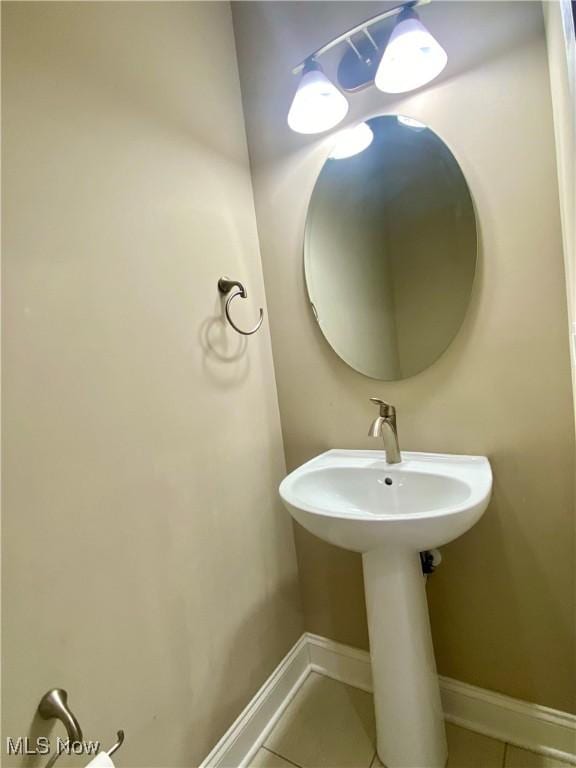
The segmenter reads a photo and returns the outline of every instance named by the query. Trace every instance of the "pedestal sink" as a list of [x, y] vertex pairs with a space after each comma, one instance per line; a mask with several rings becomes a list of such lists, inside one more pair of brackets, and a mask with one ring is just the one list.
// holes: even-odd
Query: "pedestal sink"
[[488, 505], [492, 486], [491, 468], [486, 457], [402, 452], [402, 463], [388, 465], [382, 451], [330, 450], [299, 467], [283, 480], [279, 489], [281, 497], [294, 518], [307, 530], [332, 544], [362, 553], [376, 714], [378, 755], [386, 768], [443, 768], [447, 758], [446, 739], [419, 552], [442, 545], [458, 537], [475, 524]]

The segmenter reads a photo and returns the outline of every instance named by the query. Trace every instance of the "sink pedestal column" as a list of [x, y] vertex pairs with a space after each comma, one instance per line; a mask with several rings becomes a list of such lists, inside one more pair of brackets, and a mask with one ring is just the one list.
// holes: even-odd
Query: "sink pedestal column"
[[363, 564], [369, 632], [377, 734], [377, 751], [380, 759], [387, 768], [444, 768], [447, 758], [446, 737], [431, 635], [424, 580], [418, 552], [393, 547], [373, 550], [363, 554]]

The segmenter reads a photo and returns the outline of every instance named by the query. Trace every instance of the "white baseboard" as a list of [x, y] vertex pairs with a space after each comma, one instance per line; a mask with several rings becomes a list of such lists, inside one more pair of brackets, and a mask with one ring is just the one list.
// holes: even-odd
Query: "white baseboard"
[[262, 744], [310, 672], [310, 664], [307, 637], [303, 634], [236, 720], [201, 764], [199, 768], [245, 768]]
[[524, 748], [576, 765], [576, 716], [532, 703], [528, 703], [520, 700], [440, 676], [441, 697], [446, 720], [455, 724]]
[[372, 678], [370, 657], [368, 652], [335, 642], [326, 638], [309, 633], [304, 634], [308, 645], [311, 670], [369, 692], [372, 692]]
[[[308, 675], [313, 671], [367, 691], [372, 691], [371, 662], [367, 652], [306, 632], [298, 641], [216, 746], [201, 764], [200, 768], [245, 768], [258, 750]], [[439, 680], [445, 717], [447, 721], [532, 751], [541, 753], [576, 765], [576, 716], [522, 701], [440, 676]]]

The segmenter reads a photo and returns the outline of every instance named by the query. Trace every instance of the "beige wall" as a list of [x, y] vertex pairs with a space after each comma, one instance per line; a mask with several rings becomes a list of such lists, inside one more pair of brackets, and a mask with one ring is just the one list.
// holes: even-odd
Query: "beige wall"
[[[444, 564], [430, 582], [429, 593], [435, 646], [441, 674], [564, 710], [575, 709], [574, 578], [574, 439], [564, 284], [550, 95], [541, 7], [535, 3], [436, 2], [422, 11], [424, 19], [449, 52], [450, 63], [442, 78], [429, 88], [397, 100], [369, 88], [352, 99], [348, 122], [379, 112], [400, 112], [426, 122], [451, 147], [468, 181], [478, 212], [481, 242], [479, 268], [470, 309], [459, 335], [441, 358], [425, 372], [402, 382], [378, 384], [355, 372], [339, 360], [323, 339], [307, 303], [302, 266], [302, 240], [308, 198], [329, 146], [325, 138], [292, 135], [284, 120], [296, 83], [290, 68], [331, 36], [376, 12], [375, 3], [277, 3], [235, 3], [233, 10], [273, 342], [284, 439], [289, 469], [329, 447], [377, 447], [365, 434], [373, 411], [367, 397], [377, 394], [397, 405], [403, 449], [488, 454], [496, 476], [493, 500], [482, 521], [467, 535], [444, 549]], [[359, 646], [367, 644], [360, 557], [331, 547], [297, 528], [297, 547], [308, 629]]]
[[570, 0], [544, 0], [543, 7], [545, 21], [551, 93], [553, 106], [560, 205], [562, 225], [569, 319], [571, 324], [572, 342], [572, 372], [574, 389], [576, 394], [576, 41], [574, 19]]
[[264, 296], [229, 4], [225, 3], [129, 3], [3, 3], [3, 136], [4, 314], [3, 687], [4, 735], [29, 735], [37, 701], [50, 686], [65, 686], [87, 737], [111, 744], [119, 727], [126, 730], [126, 743], [118, 757], [121, 766], [192, 766], [202, 759], [302, 631], [291, 524], [276, 495], [284, 467], [268, 325], [245, 346], [222, 323], [216, 281], [223, 272], [246, 281], [250, 301], [237, 309], [239, 321], [252, 322]]

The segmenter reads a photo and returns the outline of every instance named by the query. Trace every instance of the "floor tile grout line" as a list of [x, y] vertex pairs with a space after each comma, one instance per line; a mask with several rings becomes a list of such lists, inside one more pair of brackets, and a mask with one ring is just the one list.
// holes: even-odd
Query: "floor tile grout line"
[[290, 759], [281, 754], [276, 752], [268, 747], [267, 747], [263, 745], [263, 749], [287, 762], [292, 765], [296, 768], [302, 768], [304, 767], [299, 765], [301, 764], [296, 763]]

